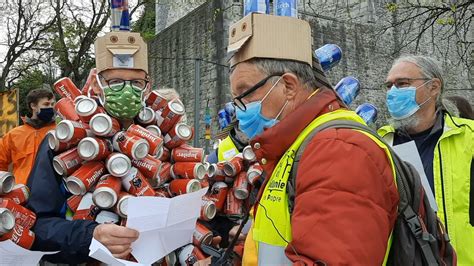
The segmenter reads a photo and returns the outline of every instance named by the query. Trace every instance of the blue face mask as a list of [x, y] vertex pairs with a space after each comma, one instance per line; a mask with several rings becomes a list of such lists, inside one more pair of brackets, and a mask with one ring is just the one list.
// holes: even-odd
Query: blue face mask
[[429, 98], [419, 105], [416, 101], [416, 89], [424, 85], [430, 81], [428, 81], [417, 87], [397, 88], [394, 84], [391, 88], [387, 93], [386, 100], [386, 104], [389, 112], [392, 117], [397, 120], [401, 120], [411, 116], [419, 110], [427, 101], [431, 99], [431, 95]]
[[273, 126], [278, 122], [278, 118], [288, 103], [286, 102], [275, 118], [271, 119], [266, 117], [261, 113], [262, 107], [262, 103], [279, 82], [281, 78], [281, 76], [278, 80], [261, 100], [259, 101], [252, 102], [246, 105], [246, 109], [247, 110], [243, 111], [236, 107], [236, 116], [239, 123], [239, 129], [243, 132], [251, 139], [264, 131], [264, 129], [269, 128]]

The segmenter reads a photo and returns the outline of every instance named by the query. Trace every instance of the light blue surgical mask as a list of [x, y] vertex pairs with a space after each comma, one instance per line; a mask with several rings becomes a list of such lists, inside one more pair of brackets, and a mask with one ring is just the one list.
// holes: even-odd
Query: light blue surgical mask
[[239, 123], [239, 128], [251, 139], [263, 132], [264, 130], [273, 126], [278, 122], [279, 117], [288, 103], [287, 100], [284, 105], [279, 112], [276, 117], [272, 119], [266, 117], [261, 113], [262, 107], [262, 103], [276, 86], [281, 79], [281, 76], [278, 80], [261, 100], [252, 102], [246, 105], [246, 110], [244, 111], [236, 107], [236, 116]]
[[424, 85], [430, 81], [428, 81], [417, 87], [413, 87], [397, 88], [394, 84], [391, 88], [387, 93], [386, 100], [386, 104], [389, 112], [392, 117], [397, 120], [401, 120], [411, 116], [415, 113], [427, 102], [431, 99], [431, 96], [419, 105], [416, 101], [416, 89]]

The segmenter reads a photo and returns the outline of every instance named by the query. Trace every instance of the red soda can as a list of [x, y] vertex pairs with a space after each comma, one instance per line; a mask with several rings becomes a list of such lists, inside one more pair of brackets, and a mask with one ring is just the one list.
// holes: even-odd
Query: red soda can
[[148, 125], [152, 125], [156, 124], [156, 112], [152, 109], [148, 107], [143, 107], [140, 111], [136, 118], [136, 121], [140, 124], [145, 126]]
[[86, 137], [80, 141], [77, 147], [79, 155], [83, 160], [90, 161], [97, 161], [102, 160], [108, 157], [113, 151], [113, 147], [111, 142], [107, 139], [103, 139], [91, 137]]
[[167, 133], [169, 131], [180, 121], [181, 117], [185, 114], [185, 110], [184, 105], [180, 100], [176, 98], [168, 102], [168, 103], [162, 111], [157, 111], [157, 124], [160, 128], [163, 133]]
[[226, 162], [218, 162], [217, 164], [213, 164], [214, 167], [213, 168], [214, 174], [212, 179], [215, 181], [224, 181], [226, 177], [225, 173], [224, 172], [224, 163]]
[[[159, 160], [155, 158], [150, 155], [146, 155], [148, 156], [141, 160], [137, 160], [133, 159], [132, 161], [132, 165], [138, 169], [149, 181], [154, 180], [159, 181], [160, 177], [159, 178], [159, 174], [161, 170], [162, 162]], [[152, 185], [152, 187], [156, 187], [154, 186]], [[152, 182], [149, 183], [152, 184]]]
[[85, 137], [92, 136], [92, 132], [90, 130], [88, 125], [80, 122], [67, 120], [63, 120], [57, 124], [56, 129], [56, 136], [60, 142], [67, 142], [72, 144], [76, 144]]
[[61, 142], [57, 139], [55, 132], [55, 130], [51, 130], [47, 133], [46, 137], [48, 141], [48, 145], [52, 151], [53, 150], [55, 152], [61, 152], [65, 151], [69, 149], [73, 146], [73, 144]]
[[221, 212], [224, 210], [225, 204], [227, 198], [227, 194], [231, 194], [232, 193], [228, 193], [229, 189], [227, 184], [223, 182], [215, 182], [211, 188], [211, 193], [208, 197], [213, 200], [214, 200], [216, 207], [217, 210]]
[[167, 148], [172, 149], [180, 146], [184, 144], [184, 143], [192, 138], [192, 128], [189, 126], [183, 123], [178, 123], [165, 135], [164, 139], [164, 143]]
[[96, 76], [97, 78], [97, 70], [96, 68], [92, 68], [89, 73], [88, 77], [85, 84], [82, 89], [81, 92], [83, 95], [89, 95], [91, 90], [92, 91], [95, 86], [99, 86], [97, 84]]
[[181, 146], [173, 149], [171, 153], [171, 158], [173, 162], [203, 162], [204, 158], [204, 149], [202, 148], [195, 148], [187, 145], [183, 145]]
[[159, 197], [170, 198], [173, 196], [170, 193], [169, 188], [169, 184], [165, 184], [159, 188], [155, 189], [156, 196]]
[[198, 221], [196, 224], [196, 227], [193, 234], [193, 245], [198, 246], [196, 247], [201, 247], [202, 244], [209, 245], [212, 243], [213, 235], [211, 230]]
[[64, 120], [79, 121], [79, 117], [75, 110], [75, 106], [73, 101], [71, 99], [67, 98], [62, 98], [55, 104], [54, 108], [57, 114]]
[[160, 128], [156, 125], [149, 125], [145, 128], [149, 131], [157, 136], [162, 137], [162, 134]]
[[95, 220], [96, 216], [100, 212], [100, 208], [94, 205], [93, 202], [92, 197], [92, 193], [89, 192], [84, 195], [72, 219], [75, 220]]
[[114, 152], [106, 159], [105, 164], [108, 171], [111, 174], [118, 177], [123, 177], [127, 175], [130, 171], [132, 166], [131, 161], [126, 155], [116, 152]]
[[117, 203], [114, 208], [115, 211], [120, 217], [125, 218], [127, 217], [128, 213], [127, 214], [128, 199], [134, 196], [124, 191], [120, 191], [120, 194], [119, 192]]
[[72, 194], [77, 195], [84, 195], [97, 181], [105, 172], [105, 167], [103, 162], [95, 161], [84, 163], [84, 164], [70, 176], [66, 180], [66, 185], [68, 189]]
[[247, 178], [247, 174], [244, 170], [237, 175], [237, 176], [234, 181], [233, 188], [233, 192], [236, 198], [242, 200], [247, 199], [249, 195], [249, 183]]
[[116, 177], [109, 174], [106, 174], [100, 178], [96, 186], [92, 197], [94, 204], [100, 208], [104, 209], [108, 209], [113, 207], [117, 202], [119, 193], [120, 193], [122, 185], [120, 177]]
[[206, 170], [204, 165], [202, 163], [190, 162], [178, 162], [171, 166], [171, 176], [175, 179], [180, 178], [199, 179], [203, 179], [206, 174]]
[[0, 195], [9, 193], [14, 188], [15, 184], [15, 179], [13, 175], [9, 172], [4, 171], [0, 171]]
[[171, 163], [167, 162], [162, 162], [161, 168], [157, 179], [153, 179], [152, 182], [150, 182], [154, 188], [160, 187], [161, 186], [166, 183], [172, 179], [171, 172]]
[[4, 195], [2, 195], [2, 197], [7, 198], [13, 200], [16, 204], [23, 205], [28, 201], [30, 194], [29, 188], [26, 185], [22, 184], [16, 184], [13, 189], [13, 190], [8, 193]]
[[201, 186], [199, 181], [195, 179], [176, 179], [171, 181], [169, 186], [169, 190], [172, 195], [180, 195], [195, 192], [201, 189]]
[[147, 106], [148, 106], [155, 111], [162, 111], [167, 105], [169, 101], [159, 92], [157, 90], [153, 90], [149, 95], [146, 100], [145, 102]]
[[116, 134], [113, 138], [113, 146], [116, 151], [121, 152], [125, 154], [131, 158], [136, 160], [140, 160], [144, 158], [148, 155], [150, 148], [148, 142], [144, 139], [140, 137], [133, 135], [129, 135], [122, 131]]
[[67, 200], [67, 205], [72, 212], [76, 212], [83, 197], [82, 195], [71, 195]]
[[60, 175], [64, 177], [70, 175], [80, 167], [83, 160], [79, 155], [78, 150], [77, 148], [73, 148], [58, 155], [53, 158], [53, 167], [56, 172]]
[[160, 161], [165, 162], [169, 162], [170, 160], [171, 154], [169, 149], [165, 147], [163, 147], [162, 151], [163, 152], [156, 157], [159, 158]]
[[243, 216], [244, 212], [244, 201], [236, 198], [234, 193], [227, 193], [227, 195], [224, 213], [230, 218], [240, 218]]
[[113, 136], [121, 130], [121, 126], [118, 120], [104, 113], [100, 113], [95, 115], [94, 115], [89, 122], [89, 123], [91, 130], [95, 135], [103, 137], [111, 137]]
[[14, 215], [16, 224], [29, 228], [33, 227], [34, 224], [36, 220], [36, 216], [34, 212], [16, 203], [12, 200], [4, 198], [0, 198], [0, 208], [4, 208], [9, 210]]
[[126, 191], [131, 194], [137, 196], [155, 196], [155, 193], [151, 186], [146, 179], [140, 172], [137, 168], [133, 167], [132, 167], [129, 173], [129, 174], [122, 178], [122, 184]]
[[252, 185], [254, 185], [258, 180], [262, 174], [263, 173], [263, 169], [260, 165], [259, 163], [254, 163], [248, 168], [247, 172], [247, 176], [248, 182]]
[[157, 156], [160, 152], [163, 146], [163, 139], [160, 137], [152, 133], [139, 125], [132, 124], [127, 130], [127, 134], [136, 136], [140, 137], [144, 139], [148, 142], [150, 148], [149, 153], [149, 154], [153, 156]]
[[244, 160], [253, 163], [251, 162], [256, 162], [257, 158], [256, 159], [256, 155], [253, 151], [252, 147], [250, 145], [245, 147], [244, 148], [242, 152], [242, 156]]
[[118, 224], [120, 220], [120, 219], [119, 215], [113, 212], [105, 210], [101, 210], [97, 215], [95, 219], [96, 222], [100, 224]]
[[202, 199], [202, 203], [201, 210], [200, 219], [207, 221], [208, 221], [212, 220], [215, 216], [217, 212], [217, 210], [215, 202], [211, 199], [207, 197], [203, 197]]
[[1, 220], [0, 227], [0, 237], [12, 231], [15, 226], [15, 217], [14, 215], [9, 209], [5, 208], [0, 208], [0, 222]]
[[81, 121], [85, 123], [89, 123], [92, 117], [96, 114], [101, 113], [105, 113], [105, 111], [102, 107], [98, 106], [97, 102], [93, 99], [91, 98], [85, 97], [80, 100], [76, 102], [75, 109], [75, 111], [79, 117]]
[[81, 91], [77, 88], [70, 78], [66, 77], [63, 77], [55, 82], [54, 85], [54, 90], [63, 98], [68, 98], [72, 100], [81, 95]]
[[19, 246], [20, 246], [26, 249], [30, 249], [32, 246], [35, 239], [35, 234], [27, 227], [17, 224], [16, 224], [14, 228], [8, 233], [7, 233], [0, 237], [0, 241], [10, 240]]
[[235, 156], [229, 161], [224, 162], [224, 168], [223, 170], [226, 176], [232, 177], [237, 175], [237, 174], [241, 172], [244, 166], [243, 163], [243, 159], [242, 154], [238, 154]]

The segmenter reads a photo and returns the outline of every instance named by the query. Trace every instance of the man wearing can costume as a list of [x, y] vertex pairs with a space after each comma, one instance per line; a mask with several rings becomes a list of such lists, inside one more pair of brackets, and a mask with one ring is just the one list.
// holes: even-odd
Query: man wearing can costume
[[[38, 218], [33, 230], [37, 235], [32, 250], [53, 251], [61, 250], [56, 254], [46, 256], [42, 259], [52, 262], [61, 263], [82, 263], [93, 260], [89, 257], [89, 246], [93, 237], [104, 245], [112, 252], [114, 256], [124, 258], [130, 254], [130, 244], [138, 238], [138, 232], [131, 229], [113, 224], [99, 224], [95, 221], [85, 220], [75, 220], [71, 221], [66, 219], [66, 201], [69, 195], [65, 187], [61, 177], [54, 171], [52, 162], [54, 155], [46, 139], [40, 146], [35, 164], [31, 172], [28, 182], [31, 192], [31, 197], [27, 206], [36, 213]], [[147, 47], [139, 33], [121, 32], [111, 32], [97, 39], [95, 44], [96, 56], [97, 77], [98, 85], [94, 92], [108, 114], [120, 120], [123, 127], [132, 123], [133, 119], [139, 112], [142, 106], [143, 99], [149, 90], [147, 58]]]

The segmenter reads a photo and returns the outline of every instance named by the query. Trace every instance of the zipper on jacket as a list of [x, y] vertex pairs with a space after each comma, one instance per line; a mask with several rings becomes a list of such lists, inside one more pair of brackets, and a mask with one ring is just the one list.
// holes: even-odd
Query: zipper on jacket
[[440, 165], [440, 174], [441, 184], [442, 194], [443, 208], [444, 218], [446, 230], [446, 234], [450, 235], [449, 234], [448, 222], [446, 208], [445, 191], [444, 186], [443, 169], [442, 160], [440, 148], [440, 141], [438, 144], [438, 150]]

